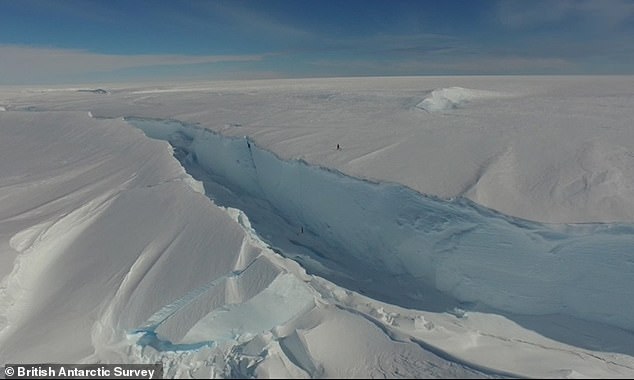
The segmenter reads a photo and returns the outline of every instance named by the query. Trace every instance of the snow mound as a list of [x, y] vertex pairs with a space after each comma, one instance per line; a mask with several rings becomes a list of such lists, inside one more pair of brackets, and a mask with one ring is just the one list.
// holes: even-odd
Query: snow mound
[[459, 87], [450, 87], [448, 88], [441, 88], [434, 90], [422, 101], [416, 107], [429, 112], [434, 112], [450, 110], [458, 108], [476, 99], [491, 98], [502, 96], [498, 92], [470, 89]]
[[[587, 223], [588, 219], [604, 222], [627, 220], [634, 214], [634, 156], [629, 148], [620, 145], [591, 140], [578, 147], [568, 148], [565, 158], [548, 166], [544, 163], [545, 170], [538, 173], [537, 180], [531, 180], [530, 190], [525, 190], [528, 174], [523, 172], [523, 179], [518, 168], [525, 157], [513, 147], [487, 161], [481, 170], [482, 174], [464, 195], [479, 204], [508, 213], [514, 208], [523, 207], [527, 210], [525, 214], [528, 219], [541, 219], [556, 222], [562, 219], [561, 215], [567, 215], [567, 221], [572, 222]], [[535, 200], [533, 206], [527, 204], [526, 198]], [[540, 156], [533, 160], [542, 160]]]

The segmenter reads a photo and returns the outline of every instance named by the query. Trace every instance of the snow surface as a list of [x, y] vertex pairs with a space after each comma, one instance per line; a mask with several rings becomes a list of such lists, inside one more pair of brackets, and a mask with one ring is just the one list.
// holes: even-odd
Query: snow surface
[[[286, 80], [126, 86], [102, 85], [110, 94], [103, 96], [59, 88], [8, 88], [5, 94], [0, 94], [0, 104], [10, 105], [13, 110], [83, 110], [99, 117], [136, 116], [178, 120], [234, 136], [248, 135], [260, 146], [286, 159], [300, 158], [312, 164], [335, 169], [354, 177], [401, 183], [419, 192], [448, 199], [464, 196], [480, 204], [513, 216], [544, 222], [566, 223], [632, 221], [634, 213], [634, 138], [631, 132], [631, 110], [634, 106], [634, 76], [578, 77], [483, 77], [338, 78], [334, 79]], [[469, 100], [455, 108], [436, 112], [426, 112], [418, 106], [435, 93], [450, 99], [457, 97]], [[337, 143], [344, 149], [335, 152]]]
[[[631, 117], [634, 77], [462, 77], [458, 78], [393, 78], [236, 82], [68, 88], [4, 88], [0, 98], [0, 162], [0, 362], [163, 362], [170, 377], [633, 377], [634, 188]], [[107, 88], [107, 96], [80, 90], [87, 88]]]

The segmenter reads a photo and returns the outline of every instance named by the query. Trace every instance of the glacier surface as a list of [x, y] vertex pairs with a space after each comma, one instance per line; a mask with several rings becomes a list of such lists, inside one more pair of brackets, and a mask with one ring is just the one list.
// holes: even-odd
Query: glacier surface
[[[168, 377], [458, 377], [634, 377], [632, 302], [634, 194], [631, 119], [633, 77], [440, 77], [436, 78], [360, 78], [147, 85], [93, 85], [80, 88], [0, 88], [0, 236], [0, 362], [163, 363]], [[81, 90], [103, 88], [107, 97]]]

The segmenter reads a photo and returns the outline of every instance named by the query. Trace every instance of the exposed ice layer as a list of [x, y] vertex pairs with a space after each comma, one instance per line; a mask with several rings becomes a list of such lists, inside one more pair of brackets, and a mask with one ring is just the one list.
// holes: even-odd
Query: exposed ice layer
[[300, 281], [292, 274], [281, 274], [270, 285], [261, 292], [245, 302], [240, 304], [229, 305], [215, 310], [197, 322], [184, 338], [185, 342], [197, 342], [209, 339], [214, 341], [247, 340], [262, 332], [270, 330], [289, 321], [289, 320], [314, 306], [313, 295], [305, 284]]
[[242, 197], [250, 197], [271, 208], [289, 225], [297, 227], [298, 235], [314, 236], [306, 241], [316, 244], [308, 249], [314, 259], [329, 269], [343, 269], [357, 280], [393, 279], [391, 286], [405, 284], [412, 288], [430, 285], [462, 301], [478, 302], [513, 313], [534, 314], [560, 313], [609, 324], [630, 330], [634, 329], [634, 298], [630, 295], [634, 280], [634, 226], [623, 224], [546, 225], [506, 216], [479, 206], [465, 199], [443, 200], [423, 195], [398, 184], [368, 182], [348, 177], [338, 172], [308, 165], [301, 161], [283, 161], [270, 152], [260, 149], [247, 139], [227, 138], [209, 131], [177, 122], [129, 118], [129, 122], [138, 127], [151, 137], [171, 141], [176, 156], [195, 163], [210, 173], [230, 191]]

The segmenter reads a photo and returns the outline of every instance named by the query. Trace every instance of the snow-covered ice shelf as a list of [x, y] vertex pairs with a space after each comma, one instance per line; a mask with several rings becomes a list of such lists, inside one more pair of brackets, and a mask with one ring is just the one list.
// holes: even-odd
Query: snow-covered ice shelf
[[3, 88], [0, 95], [0, 223], [0, 362], [163, 362], [170, 377], [634, 377], [634, 272], [634, 135], [631, 129], [634, 77], [441, 77], [437, 78], [356, 78], [127, 86], [105, 85], [57, 89]]

